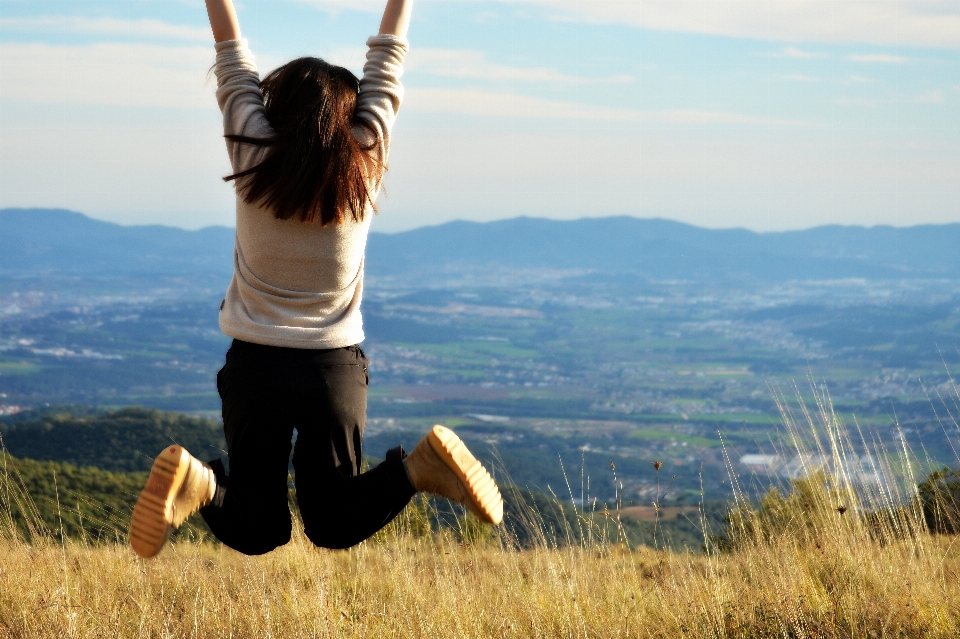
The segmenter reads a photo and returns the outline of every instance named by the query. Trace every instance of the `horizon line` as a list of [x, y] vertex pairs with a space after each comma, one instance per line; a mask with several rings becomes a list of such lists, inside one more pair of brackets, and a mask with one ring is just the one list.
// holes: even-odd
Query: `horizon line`
[[[490, 220], [476, 220], [457, 218], [437, 223], [428, 223], [411, 228], [394, 231], [370, 230], [370, 234], [397, 235], [458, 223], [485, 225], [509, 222], [524, 219], [560, 223], [571, 223], [592, 220], [600, 221], [604, 220], [625, 219], [652, 222], [666, 222], [700, 230], [713, 231], [742, 231], [759, 235], [769, 235], [802, 232], [826, 228], [841, 228], [870, 230], [883, 228], [892, 229], [912, 229], [926, 227], [943, 227], [960, 225], [960, 221], [937, 223], [928, 223], [897, 225], [885, 223], [871, 225], [834, 223], [820, 224], [808, 227], [776, 230], [757, 230], [742, 226], [709, 227], [695, 224], [674, 218], [659, 216], [643, 216], [626, 213], [601, 216], [585, 216], [573, 218], [555, 218], [530, 214], [525, 214]], [[85, 212], [59, 207], [14, 207], [0, 207], [0, 214], [19, 211], [58, 212], [79, 215], [89, 220], [126, 228], [143, 228], [156, 227], [179, 230], [192, 233], [212, 229], [236, 229], [233, 225], [211, 225], [195, 228], [189, 228], [168, 224], [157, 223], [145, 224], [124, 224], [112, 220], [95, 217]]]

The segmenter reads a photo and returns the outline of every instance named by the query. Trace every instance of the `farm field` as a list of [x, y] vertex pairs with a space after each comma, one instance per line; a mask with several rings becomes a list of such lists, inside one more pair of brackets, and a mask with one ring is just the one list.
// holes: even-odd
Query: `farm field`
[[[960, 344], [954, 293], [945, 282], [845, 282], [826, 287], [741, 285], [722, 294], [691, 284], [615, 281], [599, 286], [573, 278], [480, 283], [454, 272], [432, 289], [413, 279], [370, 285], [365, 316], [371, 383], [365, 453], [377, 459], [398, 442], [410, 448], [432, 423], [454, 426], [515, 482], [535, 490], [571, 496], [565, 485], [590, 477], [590, 496], [609, 501], [616, 497], [612, 461], [627, 502], [648, 503], [657, 481], [650, 464], [661, 460], [663, 484], [671, 498], [726, 498], [731, 471], [720, 449], [725, 443], [736, 476], [750, 471], [738, 461], [744, 455], [772, 452], [781, 436], [779, 402], [794, 406], [826, 391], [839, 418], [895, 449], [901, 437], [933, 463], [951, 463], [957, 432], [947, 417], [959, 355], [951, 345]], [[133, 405], [172, 410], [217, 419], [220, 408], [213, 381], [229, 343], [216, 324], [220, 292], [200, 288], [166, 289], [126, 296], [71, 293], [50, 283], [46, 293], [35, 280], [15, 280], [8, 290], [32, 289], [3, 297], [18, 309], [0, 317], [0, 408], [0, 412], [43, 410], [48, 406], [116, 408]]]

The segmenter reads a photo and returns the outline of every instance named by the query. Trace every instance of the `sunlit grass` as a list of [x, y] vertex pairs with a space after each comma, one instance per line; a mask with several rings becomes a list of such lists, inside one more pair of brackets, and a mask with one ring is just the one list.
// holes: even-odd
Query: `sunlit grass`
[[177, 543], [152, 562], [138, 559], [123, 545], [91, 547], [76, 543], [27, 545], [10, 540], [0, 544], [0, 635], [19, 637], [754, 637], [865, 636], [952, 637], [960, 636], [960, 557], [951, 538], [925, 538], [884, 545], [835, 539], [816, 548], [786, 538], [719, 556], [676, 554], [653, 550], [627, 551], [617, 546], [548, 548], [513, 551], [494, 545], [461, 545], [451, 539], [401, 537], [341, 552], [319, 551], [298, 534], [290, 545], [263, 557], [251, 558], [208, 544]]
[[[810, 468], [805, 480], [777, 485], [758, 504], [734, 481], [734, 507], [726, 530], [704, 529], [704, 552], [681, 553], [626, 545], [616, 524], [620, 513], [582, 514], [565, 536], [541, 534], [521, 545], [509, 528], [491, 529], [465, 517], [453, 528], [433, 529], [422, 501], [375, 538], [348, 551], [319, 551], [297, 532], [289, 545], [262, 557], [247, 557], [208, 542], [172, 542], [156, 560], [140, 560], [123, 544], [64, 540], [34, 521], [29, 544], [0, 511], [0, 637], [705, 637], [960, 637], [960, 538], [929, 533], [915, 491], [920, 466], [910, 449], [887, 450], [838, 419], [825, 395], [817, 394], [812, 409], [782, 402], [785, 432], [781, 447], [806, 455], [831, 456], [829, 469]], [[852, 479], [865, 452], [871, 454], [878, 481], [866, 484]], [[28, 507], [29, 500], [8, 477], [0, 488]], [[526, 523], [536, 526], [541, 513], [530, 511]]]

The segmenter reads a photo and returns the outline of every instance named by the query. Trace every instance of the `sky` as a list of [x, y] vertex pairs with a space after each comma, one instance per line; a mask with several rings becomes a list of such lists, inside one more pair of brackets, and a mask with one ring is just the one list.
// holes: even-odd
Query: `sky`
[[[395, 128], [390, 169], [374, 230], [393, 232], [460, 219], [486, 221], [523, 215], [561, 219], [623, 215], [667, 218], [711, 228], [743, 227], [759, 231], [807, 228], [824, 224], [889, 225], [960, 222], [960, 0], [417, 0], [409, 36], [412, 47], [405, 64], [405, 99]], [[123, 224], [162, 224], [187, 228], [233, 224], [234, 193], [220, 178], [229, 173], [210, 69], [215, 55], [202, 0], [0, 0], [0, 207], [60, 207]], [[243, 0], [237, 3], [241, 27], [263, 73], [301, 54], [319, 56], [361, 72], [366, 37], [376, 32], [383, 6], [380, 0]]]

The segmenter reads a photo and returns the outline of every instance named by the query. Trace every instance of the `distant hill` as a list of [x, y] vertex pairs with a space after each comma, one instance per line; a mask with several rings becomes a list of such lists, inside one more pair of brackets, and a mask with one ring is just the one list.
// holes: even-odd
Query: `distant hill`
[[41, 409], [20, 414], [0, 421], [0, 439], [5, 450], [16, 457], [67, 463], [80, 467], [93, 466], [105, 470], [119, 472], [149, 471], [156, 455], [168, 445], [178, 442], [203, 460], [224, 456], [226, 447], [221, 428], [216, 422], [175, 413], [133, 407], [110, 412], [82, 411], [77, 415], [73, 411], [51, 412]]
[[49, 274], [107, 276], [115, 275], [132, 277], [157, 275], [176, 276], [191, 276], [199, 273], [228, 276], [232, 273], [234, 230], [226, 227], [210, 227], [196, 231], [156, 225], [146, 226], [126, 226], [95, 220], [79, 213], [58, 209], [0, 209], [0, 274], [17, 276]]
[[441, 267], [494, 264], [511, 267], [582, 268], [601, 272], [638, 275], [661, 280], [683, 279], [779, 281], [805, 279], [872, 278], [960, 278], [960, 224], [901, 228], [824, 226], [802, 231], [770, 233], [757, 233], [742, 229], [711, 230], [666, 220], [620, 217], [557, 221], [523, 217], [487, 223], [454, 222], [393, 235], [371, 234], [367, 262], [372, 273], [412, 269], [424, 271]]
[[[710, 230], [667, 220], [620, 217], [557, 221], [524, 217], [487, 223], [457, 221], [396, 234], [371, 233], [366, 267], [373, 276], [492, 266], [515, 268], [580, 269], [661, 280], [679, 279], [784, 281], [797, 279], [888, 278], [960, 278], [960, 224], [918, 226], [905, 228], [824, 226], [802, 231], [757, 233], [741, 229]], [[172, 276], [211, 275], [227, 278], [232, 270], [233, 229], [213, 226], [193, 232], [164, 226], [124, 226], [98, 221], [72, 211], [39, 209], [0, 209], [0, 275], [71, 274], [75, 275]]]

